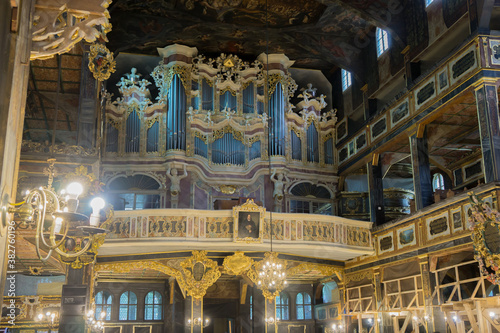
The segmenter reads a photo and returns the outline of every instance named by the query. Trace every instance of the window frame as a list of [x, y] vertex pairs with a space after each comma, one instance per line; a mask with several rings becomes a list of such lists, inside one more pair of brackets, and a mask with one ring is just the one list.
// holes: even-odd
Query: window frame
[[[137, 295], [132, 291], [125, 291], [120, 294], [119, 305], [118, 321], [137, 321], [137, 317], [138, 301]], [[125, 306], [127, 310], [126, 314], [126, 318], [128, 319], [122, 319], [121, 314], [121, 309]], [[122, 303], [122, 296], [127, 293], [127, 303]], [[131, 295], [132, 293], [135, 297], [135, 303], [130, 303]], [[134, 310], [135, 318], [136, 319], [131, 319], [130, 320], [132, 311], [130, 310]]]
[[[113, 303], [113, 294], [110, 292], [106, 290], [100, 290], [100, 291], [96, 293], [94, 298], [95, 308], [95, 312], [94, 316], [96, 320], [101, 320], [100, 313], [103, 311], [107, 312], [104, 320], [109, 321], [111, 320], [112, 307]], [[98, 303], [97, 300], [97, 296], [101, 293], [102, 293], [102, 297], [103, 303]], [[108, 305], [107, 300], [110, 296], [111, 298], [111, 299]], [[104, 297], [106, 292], [109, 296], [108, 297]]]
[[[159, 291], [155, 290], [150, 290], [152, 291], [147, 292], [144, 298], [144, 320], [147, 321], [159, 321], [163, 320], [163, 297], [161, 293]], [[149, 294], [152, 294], [153, 299], [153, 303], [148, 303], [147, 299]], [[152, 316], [150, 320], [147, 316], [147, 311], [150, 306]], [[156, 318], [155, 315], [155, 309], [159, 309], [158, 311], [160, 318]], [[155, 297], [157, 293], [159, 299], [159, 303], [155, 303]]]
[[433, 174], [432, 184], [433, 192], [436, 192], [436, 190], [445, 190], [445, 188], [444, 177], [442, 173], [438, 172], [437, 172]]
[[[290, 296], [285, 292], [281, 292], [279, 296], [279, 298], [280, 302], [278, 304], [277, 297], [275, 301], [276, 309], [276, 317], [281, 321], [286, 321], [290, 320]], [[283, 319], [283, 314], [286, 314], [287, 318]], [[283, 302], [283, 300], [286, 300], [286, 303]]]
[[376, 39], [377, 57], [379, 57], [383, 55], [389, 48], [389, 35], [387, 31], [378, 27], [376, 29]]
[[[299, 292], [296, 296], [295, 300], [296, 312], [296, 319], [299, 320], [311, 320], [313, 319], [312, 306], [312, 298], [310, 294], [306, 292]], [[302, 295], [302, 303], [298, 303], [299, 301], [299, 295]], [[306, 308], [308, 308], [309, 317], [306, 316]], [[299, 311], [302, 312], [302, 319], [299, 318]], [[308, 298], [310, 303], [306, 303], [306, 295]]]
[[352, 86], [352, 76], [351, 72], [344, 69], [341, 69], [341, 76], [342, 88], [342, 92], [344, 92]]

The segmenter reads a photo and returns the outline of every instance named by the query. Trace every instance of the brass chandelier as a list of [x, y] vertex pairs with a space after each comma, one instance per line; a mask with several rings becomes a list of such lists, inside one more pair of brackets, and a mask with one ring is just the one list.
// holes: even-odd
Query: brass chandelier
[[[49, 186], [35, 189], [26, 192], [25, 201], [18, 207], [14, 206], [9, 208], [8, 212], [14, 214], [14, 222], [17, 228], [26, 229], [30, 227], [36, 229], [35, 238], [36, 252], [41, 261], [47, 261], [54, 252], [58, 254], [60, 259], [74, 268], [79, 268], [83, 265], [94, 261], [99, 246], [103, 243], [106, 230], [99, 227], [100, 223], [100, 210], [104, 208], [106, 202], [98, 196], [89, 203], [93, 210], [90, 218], [83, 214], [77, 212], [79, 202], [78, 198], [83, 191], [83, 186], [77, 182], [70, 183], [66, 189], [57, 194], [49, 182]], [[46, 255], [42, 255], [42, 251], [46, 251]]]

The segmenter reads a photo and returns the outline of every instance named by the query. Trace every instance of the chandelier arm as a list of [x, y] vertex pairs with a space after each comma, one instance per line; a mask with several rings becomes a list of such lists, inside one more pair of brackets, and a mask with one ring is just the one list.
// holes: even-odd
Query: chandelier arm
[[[36, 234], [35, 238], [36, 246], [36, 252], [40, 260], [44, 262], [48, 260], [51, 256], [53, 251], [48, 245], [45, 241], [43, 235], [43, 231], [42, 224], [45, 219], [46, 201], [46, 195], [42, 190], [36, 189], [27, 197], [26, 201], [29, 202], [34, 198], [36, 194], [41, 198], [43, 203], [41, 211], [38, 207], [37, 219], [36, 224]], [[40, 234], [42, 239], [43, 244], [49, 247], [49, 250], [46, 257], [43, 257], [40, 252]]]
[[[69, 228], [65, 222], [65, 231], [60, 241], [56, 243], [55, 240], [54, 224], [51, 228], [51, 232], [49, 237], [50, 243], [53, 245], [48, 247], [51, 249], [55, 249], [62, 245], [63, 243], [66, 239]], [[43, 233], [42, 235], [42, 239], [44, 239], [43, 237]]]
[[[49, 242], [46, 241], [43, 232], [43, 223], [45, 219], [47, 208], [47, 193], [51, 193], [50, 194], [57, 204], [56, 207], [56, 211], [59, 210], [59, 205], [57, 197], [49, 191], [42, 189], [43, 190], [36, 189], [38, 190], [33, 191], [40, 196], [42, 200], [43, 204], [42, 205], [42, 209], [38, 208], [39, 211], [43, 212], [36, 215], [42, 218], [39, 221], [37, 218], [37, 231], [36, 235], [42, 239], [42, 243], [50, 250], [52, 250], [60, 246], [64, 241], [66, 237], [69, 227], [65, 225], [65, 232], [61, 241], [57, 243], [54, 241], [55, 237], [55, 222], [52, 223], [50, 231]], [[39, 241], [37, 244], [37, 248], [39, 248]]]

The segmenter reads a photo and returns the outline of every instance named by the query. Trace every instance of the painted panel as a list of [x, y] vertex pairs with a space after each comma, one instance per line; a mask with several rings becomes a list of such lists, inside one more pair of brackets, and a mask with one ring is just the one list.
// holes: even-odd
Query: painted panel
[[476, 44], [473, 44], [458, 56], [449, 63], [449, 68], [451, 77], [450, 80], [452, 85], [454, 84], [469, 73], [473, 71], [478, 65], [476, 48]]
[[408, 226], [400, 229], [396, 231], [398, 243], [398, 249], [400, 249], [417, 244], [416, 235], [415, 224], [412, 224]]
[[409, 101], [407, 97], [403, 102], [391, 110], [390, 112], [391, 128], [393, 127], [408, 117], [410, 113], [409, 106]]
[[427, 235], [427, 239], [430, 240], [443, 236], [450, 235], [449, 218], [447, 211], [440, 214], [426, 219]]

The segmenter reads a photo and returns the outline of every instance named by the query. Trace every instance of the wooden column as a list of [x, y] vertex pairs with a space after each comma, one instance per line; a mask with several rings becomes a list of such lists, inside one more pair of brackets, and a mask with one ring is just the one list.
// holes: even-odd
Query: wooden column
[[381, 167], [379, 164], [379, 154], [374, 154], [371, 162], [367, 163], [367, 171], [369, 190], [370, 214], [370, 220], [377, 225], [383, 224], [385, 222], [384, 199], [383, 189], [382, 172]]
[[500, 123], [497, 90], [497, 86], [493, 83], [484, 83], [476, 88], [475, 92], [477, 108], [480, 133], [484, 173], [486, 183], [495, 182], [500, 181]]
[[[185, 332], [194, 333], [203, 333], [203, 326], [205, 319], [203, 312], [203, 298], [199, 299], [196, 299], [190, 296], [185, 298], [186, 309], [185, 313], [187, 314], [185, 322], [186, 322], [186, 328]], [[190, 320], [190, 324], [188, 324], [188, 320]]]
[[[375, 309], [379, 309], [381, 308], [382, 300], [382, 294], [381, 277], [381, 273], [379, 268], [376, 268], [373, 273], [373, 280], [375, 296]], [[375, 316], [373, 324], [375, 333], [380, 333], [381, 329], [380, 331], [382, 321], [378, 322], [379, 317], [381, 320], [380, 314], [377, 314], [377, 316]]]
[[411, 155], [413, 174], [413, 178], [415, 197], [415, 207], [417, 211], [433, 203], [433, 193], [429, 159], [428, 146], [424, 126], [419, 125], [417, 132], [413, 134], [409, 137], [410, 143]]
[[63, 333], [86, 333], [86, 314], [89, 309], [89, 302], [90, 298], [88, 285], [89, 287], [92, 283], [93, 271], [93, 264], [85, 265], [81, 269], [76, 269], [69, 267], [66, 276], [66, 283], [63, 287], [63, 290], [61, 298], [61, 305], [60, 320], [58, 332]]
[[276, 303], [275, 298], [271, 298], [273, 299], [266, 299], [265, 302], [265, 312], [266, 314], [265, 319], [273, 318], [274, 322], [266, 322], [266, 324], [265, 333], [277, 333], [278, 331], [278, 327], [276, 319]]
[[96, 140], [95, 123], [99, 104], [97, 86], [97, 82], [94, 78], [93, 75], [88, 66], [89, 61], [90, 45], [85, 43], [83, 46], [84, 50], [83, 52], [80, 83], [80, 91], [78, 119], [78, 140], [77, 145], [87, 148], [92, 148]]
[[[2, 75], [0, 82], [0, 166], [1, 170], [0, 179], [0, 208], [5, 209], [8, 204], [15, 201], [22, 134], [23, 128], [29, 76], [32, 20], [34, 11], [35, 0], [21, 0], [17, 1], [0, 1], [0, 71]], [[11, 215], [0, 224], [0, 290], [5, 290], [6, 272], [15, 270], [15, 263], [10, 262], [7, 267], [7, 245], [15, 246], [17, 244], [9, 243], [7, 239], [9, 234], [6, 227], [10, 221]], [[3, 303], [3, 291], [0, 302]], [[19, 7], [11, 7], [17, 3]], [[11, 233], [11, 237], [16, 235]]]

